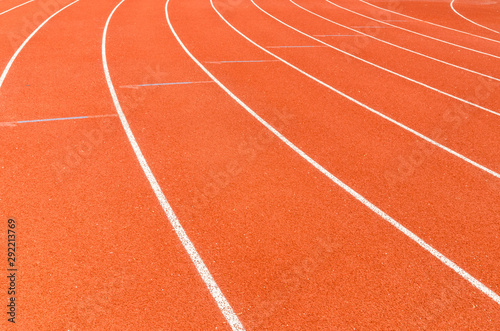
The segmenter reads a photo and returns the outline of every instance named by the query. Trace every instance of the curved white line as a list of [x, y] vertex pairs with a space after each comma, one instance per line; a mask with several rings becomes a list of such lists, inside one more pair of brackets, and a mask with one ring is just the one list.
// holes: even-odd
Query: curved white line
[[499, 32], [488, 27], [482, 25], [468, 18], [461, 14], [454, 8], [454, 4], [455, 0], [453, 0], [450, 2], [450, 6], [453, 11], [459, 16], [464, 19], [480, 27], [488, 30], [495, 33], [500, 34], [500, 32]]
[[337, 51], [342, 53], [355, 59], [397, 76], [406, 80], [424, 87], [433, 91], [469, 105], [485, 111], [495, 115], [500, 116], [500, 113], [477, 104], [453, 95], [416, 80], [403, 75], [381, 66], [359, 57], [340, 49], [335, 47], [300, 30], [291, 26], [288, 24], [280, 20], [263, 9], [254, 2], [254, 0], [250, 1], [261, 11], [265, 14], [278, 22], [295, 31], [311, 39]]
[[40, 29], [55, 16], [62, 11], [79, 1], [80, 0], [77, 0], [73, 2], [64, 7], [50, 16], [31, 33], [16, 51], [8, 63], [1, 76], [0, 77], [0, 88], [1, 88], [6, 77], [9, 71], [15, 60], [25, 46]]
[[193, 244], [190, 240], [165, 196], [146, 160], [137, 142], [119, 102], [114, 86], [111, 79], [106, 56], [106, 41], [107, 33], [110, 21], [117, 8], [126, 0], [122, 0], [113, 10], [108, 18], [104, 29], [102, 41], [102, 58], [104, 71], [109, 89], [117, 112], [125, 132], [143, 171], [145, 174], [154, 192], [183, 246], [188, 254], [215, 301], [228, 322], [234, 330], [244, 330], [244, 329], [229, 303], [218, 286]]
[[500, 43], [500, 40], [497, 40], [482, 36], [474, 34], [464, 31], [445, 26], [431, 22], [420, 19], [391, 10], [377, 6], [373, 4], [363, 0], [358, 0], [368, 5], [372, 6], [381, 10], [387, 11], [398, 15], [418, 21], [432, 25], [446, 29], [465, 34], [497, 43]]
[[[370, 202], [360, 194], [344, 183], [319, 164], [291, 142], [256, 113], [226, 87], [198, 60], [191, 53], [182, 42], [170, 23], [168, 11], [168, 4], [171, 0], [167, 0], [166, 9], [167, 20], [171, 30], [180, 45], [192, 60], [231, 97], [250, 114], [288, 146], [319, 171], [371, 210], [422, 247], [447, 266], [452, 269], [462, 277], [493, 300], [500, 305], [500, 296], [483, 284], [431, 246], [380, 209]], [[213, 9], [226, 24], [239, 34], [256, 46], [271, 55], [279, 59], [280, 58], [267, 51], [240, 32], [228, 22], [216, 8], [212, 0], [210, 0]]]
[[26, 2], [11, 8], [5, 11], [0, 13], [0, 15], [6, 14], [7, 13], [15, 9], [25, 5], [29, 3], [34, 1], [35, 0], [31, 0]]
[[357, 12], [341, 6], [328, 0], [324, 0], [327, 2], [337, 7], [350, 12], [359, 16], [361, 16], [380, 23], [405, 31], [433, 40], [447, 44], [470, 51], [491, 57], [495, 58], [500, 59], [500, 56], [481, 51], [464, 46], [460, 45], [427, 35], [408, 29], [376, 19]]
[[473, 70], [438, 59], [424, 54], [392, 43], [381, 39], [341, 24], [335, 21], [331, 20], [312, 11], [296, 3], [292, 0], [288, 0], [293, 4], [298, 7], [320, 18], [336, 25], [352, 31], [378, 41], [386, 44], [403, 50], [426, 58], [463, 70], [468, 72], [482, 76], [486, 78], [500, 82], [500, 78], [493, 77]]

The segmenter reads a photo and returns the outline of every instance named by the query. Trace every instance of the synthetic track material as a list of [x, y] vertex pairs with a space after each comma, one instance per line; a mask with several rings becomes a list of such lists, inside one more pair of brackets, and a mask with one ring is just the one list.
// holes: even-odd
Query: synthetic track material
[[[198, 66], [208, 75], [227, 93], [246, 110], [281, 140], [306, 160], [318, 170], [374, 212], [390, 223], [400, 231], [416, 242], [446, 265], [463, 277], [493, 300], [500, 305], [500, 296], [492, 291], [487, 287], [433, 248], [388, 215], [371, 203], [358, 193], [345, 184], [308, 156], [258, 115], [238, 98], [208, 71], [189, 51], [184, 45], [177, 35], [170, 22], [168, 14], [168, 4], [171, 0], [168, 0], [166, 6], [166, 14], [169, 25], [177, 39], [183, 48]], [[221, 18], [225, 22], [233, 29], [250, 42], [283, 62], [293, 67], [292, 65], [258, 45], [231, 25], [215, 7], [212, 0], [210, 1], [213, 8]], [[493, 173], [496, 177], [500, 178], [499, 174]], [[457, 156], [456, 153], [451, 153]]]

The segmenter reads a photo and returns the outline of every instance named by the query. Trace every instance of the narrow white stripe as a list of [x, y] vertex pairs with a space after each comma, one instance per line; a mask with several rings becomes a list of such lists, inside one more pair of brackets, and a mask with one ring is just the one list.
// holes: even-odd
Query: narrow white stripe
[[5, 11], [0, 13], [0, 15], [6, 14], [7, 13], [15, 9], [25, 5], [34, 1], [35, 0], [31, 0], [26, 2], [11, 8]]
[[328, 0], [324, 0], [337, 7], [355, 14], [383, 24], [391, 26], [396, 28], [402, 30], [427, 38], [447, 44], [474, 52], [495, 58], [500, 59], [500, 56], [481, 51], [464, 46], [456, 44], [437, 38], [427, 35], [411, 30], [379, 20], [372, 17], [367, 16], [341, 6]]
[[354, 35], [356, 34], [351, 35], [343, 34], [344, 35], [340, 34], [336, 34], [331, 35], [313, 35], [316, 37], [355, 37], [360, 35], [358, 34]]
[[334, 24], [358, 33], [367, 37], [389, 45], [406, 51], [429, 59], [451, 66], [468, 72], [482, 76], [486, 78], [500, 82], [500, 78], [493, 77], [470, 69], [453, 64], [412, 50], [406, 48], [392, 43], [362, 32], [351, 28], [334, 21], [322, 16], [299, 5], [292, 0], [288, 0], [293, 4], [298, 7], [310, 13], [315, 16]]
[[500, 43], [500, 40], [497, 40], [478, 35], [474, 34], [464, 31], [445, 26], [435, 23], [427, 21], [420, 19], [394, 11], [380, 7], [368, 2], [363, 0], [358, 0], [360, 1], [371, 6], [388, 12], [405, 17], [418, 21], [428, 24], [436, 26], [442, 28], [465, 34], [497, 43]]
[[40, 29], [48, 22], [54, 17], [62, 11], [79, 1], [80, 0], [76, 0], [61, 9], [53, 14], [48, 18], [33, 31], [28, 37], [21, 45], [14, 54], [8, 63], [1, 76], [0, 77], [0, 88], [1, 88], [6, 77], [9, 71], [15, 60], [25, 46]]
[[[249, 113], [287, 145], [318, 170], [343, 189], [367, 207], [392, 225], [430, 253], [461, 276], [475, 287], [481, 291], [497, 303], [500, 304], [500, 296], [494, 292], [475, 278], [428, 244], [420, 238], [370, 202], [365, 198], [333, 175], [324, 168], [291, 142], [250, 108], [226, 87], [199, 61], [191, 54], [170, 25], [170, 27], [176, 39], [184, 50], [200, 68], [224, 90], [229, 95]], [[225, 23], [240, 35], [256, 46], [274, 57], [279, 58], [251, 40], [229, 23], [224, 17], [216, 8], [212, 0], [210, 0], [213, 9]], [[283, 60], [284, 64], [288, 62]]]
[[500, 174], [456, 152], [445, 146], [410, 128], [405, 125], [370, 107], [361, 102], [338, 90], [324, 82], [302, 70], [278, 56], [255, 42], [234, 27], [217, 11], [222, 19], [236, 32], [248, 41], [268, 54], [313, 80], [334, 92], [344, 97], [371, 112], [410, 132], [415, 135], [424, 140], [442, 149], [468, 163], [500, 179]]
[[128, 85], [120, 86], [120, 88], [130, 88], [137, 89], [140, 87], [148, 87], [167, 86], [186, 85], [196, 84], [213, 83], [212, 81], [191, 81], [189, 82], [180, 82], [160, 83], [146, 84], [132, 85]]
[[314, 48], [321, 47], [325, 47], [327, 46], [317, 45], [300, 45], [296, 46], [292, 45], [285, 45], [283, 46], [267, 46], [267, 48]]
[[478, 26], [493, 32], [499, 34], [500, 34], [500, 32], [499, 32], [488, 27], [482, 25], [468, 18], [461, 14], [454, 8], [454, 4], [455, 0], [453, 0], [450, 2], [450, 6], [453, 11], [462, 18]]
[[388, 27], [376, 26], [350, 26], [353, 28], [378, 28], [383, 29], [381, 28], [386, 28]]
[[[236, 64], [245, 63], [263, 63], [276, 62], [280, 62], [277, 60], [234, 60], [230, 61], [205, 61], [205, 63], [214, 64], [231, 64], [238, 63]], [[212, 83], [214, 82], [212, 81], [211, 81]]]
[[104, 29], [102, 43], [102, 60], [107, 83], [116, 109], [125, 132], [139, 162], [154, 192], [177, 235], [206, 285], [226, 319], [234, 330], [244, 330], [242, 325], [210, 273], [194, 246], [188, 237], [174, 212], [163, 193], [161, 188], [147, 162], [132, 132], [126, 117], [123, 112], [110, 76], [106, 54], [106, 37], [110, 21], [117, 8], [126, 0], [122, 0], [113, 10], [108, 18]]

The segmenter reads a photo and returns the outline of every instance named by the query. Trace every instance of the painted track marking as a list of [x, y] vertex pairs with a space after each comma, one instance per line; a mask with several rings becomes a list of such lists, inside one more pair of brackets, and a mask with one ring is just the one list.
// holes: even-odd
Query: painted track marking
[[268, 46], [265, 48], [315, 48], [326, 47], [328, 46], [316, 45], [285, 45], [283, 46]]
[[35, 29], [21, 45], [16, 51], [8, 63], [1, 76], [0, 77], [0, 88], [2, 87], [4, 80], [5, 80], [8, 73], [15, 60], [22, 50], [26, 45], [41, 28], [54, 17], [61, 12], [72, 5], [78, 2], [80, 0], [75, 0], [75, 1], [67, 5], [53, 14], [49, 17]]
[[374, 28], [383, 29], [388, 28], [390, 27], [374, 26], [351, 26], [351, 28]]
[[25, 5], [34, 1], [35, 0], [31, 0], [26, 2], [11, 8], [5, 11], [0, 13], [0, 15], [6, 14], [7, 13], [15, 9]]
[[[483, 284], [420, 238], [370, 202], [360, 194], [355, 191], [329, 172], [319, 164], [291, 142], [250, 108], [224, 85], [188, 50], [175, 31], [171, 23], [168, 10], [168, 5], [171, 0], [167, 0], [165, 7], [167, 21], [172, 32], [180, 45], [192, 60], [212, 79], [232, 98], [250, 114], [288, 146], [314, 167], [347, 192], [371, 210], [396, 228], [457, 273], [462, 277], [497, 303], [500, 304], [500, 296]], [[273, 54], [256, 44], [240, 32], [229, 23], [216, 8], [212, 0], [210, 0], [213, 9], [223, 21], [235, 31], [257, 47], [274, 56]]]
[[460, 13], [454, 8], [454, 4], [455, 0], [453, 0], [450, 2], [450, 6], [453, 11], [462, 18], [480, 27], [488, 30], [495, 33], [500, 34], [500, 32], [497, 31], [488, 27], [482, 25], [466, 17]]
[[122, 125], [141, 167], [147, 178], [168, 219], [173, 227], [177, 235], [196, 268], [201, 277], [218, 306], [221, 311], [233, 330], [238, 331], [244, 330], [244, 328], [220, 289], [182, 226], [165, 196], [146, 160], [137, 142], [119, 102], [114, 86], [111, 79], [106, 56], [106, 40], [109, 24], [113, 15], [119, 7], [125, 0], [121, 0], [109, 15], [103, 32], [102, 45], [102, 58], [104, 71], [111, 96]]
[[331, 34], [329, 35], [313, 35], [316, 37], [355, 37], [360, 35], [339, 34]]
[[161, 83], [146, 84], [134, 85], [128, 85], [120, 86], [120, 88], [132, 88], [136, 89], [140, 87], [160, 86], [180, 85], [198, 84], [209, 83], [214, 83], [211, 81], [193, 81], [191, 82], [181, 82]]
[[79, 116], [73, 117], [51, 118], [44, 119], [28, 120], [14, 121], [8, 122], [0, 122], [0, 126], [15, 126], [16, 124], [37, 123], [42, 122], [63, 121], [73, 120], [86, 119], [98, 118], [107, 117], [115, 117], [118, 115], [114, 114], [108, 114], [106, 115], [99, 115]]
[[401, 46], [392, 43], [376, 37], [360, 31], [356, 30], [320, 15], [296, 3], [292, 0], [288, 0], [293, 4], [298, 7], [312, 14], [313, 15], [318, 17], [331, 23], [342, 27], [358, 33], [367, 37], [389, 45], [406, 51], [441, 63], [472, 73], [478, 75], [500, 82], [500, 78], [498, 78], [482, 73], [473, 70], [441, 60], [424, 54]]
[[389, 12], [405, 17], [421, 22], [432, 25], [442, 28], [465, 34], [497, 43], [500, 43], [500, 40], [497, 40], [482, 36], [474, 34], [464, 31], [445, 26], [435, 23], [427, 21], [420, 19], [394, 11], [380, 7], [368, 2], [363, 0], [358, 0], [366, 4], [379, 9], [382, 10]]
[[391, 26], [401, 30], [409, 32], [417, 35], [450, 45], [477, 53], [495, 58], [500, 59], [500, 56], [481, 51], [475, 49], [460, 45], [450, 42], [424, 34], [408, 29], [395, 25], [367, 16], [334, 3], [329, 0], [324, 0], [327, 2], [337, 7], [355, 14], [383, 24]]
[[[277, 60], [236, 60], [232, 61], [205, 61], [205, 63], [214, 64], [221, 64], [240, 63], [263, 63], [276, 62], [280, 62]], [[212, 80], [211, 82], [213, 82]]]

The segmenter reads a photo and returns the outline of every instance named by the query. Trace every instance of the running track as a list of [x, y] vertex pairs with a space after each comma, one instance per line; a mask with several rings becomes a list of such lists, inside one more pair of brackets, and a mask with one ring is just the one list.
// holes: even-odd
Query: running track
[[[17, 267], [16, 324], [8, 323], [4, 313], [1, 329], [38, 330], [379, 330], [394, 329], [465, 330], [500, 330], [500, 101], [500, 67], [499, 4], [494, 1], [451, 1], [243, 0], [33, 0], [0, 0], [0, 159], [2, 223], [13, 217], [17, 223]], [[7, 278], [2, 276], [2, 301], [7, 304]], [[7, 247], [6, 229], [0, 238]]]

